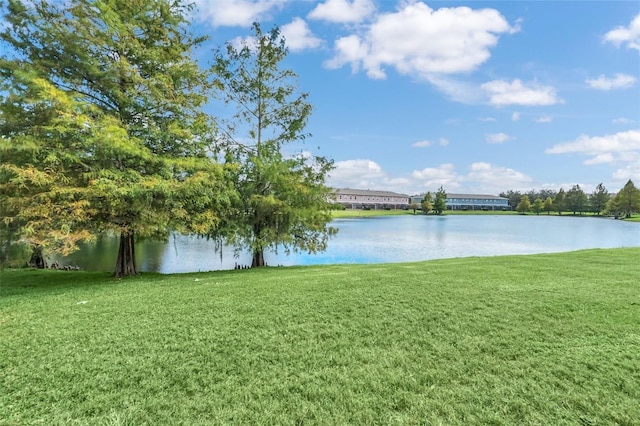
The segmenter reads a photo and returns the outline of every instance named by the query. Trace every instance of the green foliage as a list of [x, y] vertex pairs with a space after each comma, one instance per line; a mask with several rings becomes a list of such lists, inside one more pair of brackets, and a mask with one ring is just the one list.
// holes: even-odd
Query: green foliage
[[435, 195], [435, 199], [433, 203], [433, 207], [432, 209], [436, 214], [440, 215], [446, 210], [446, 206], [447, 194], [441, 185]]
[[423, 214], [428, 214], [432, 209], [433, 211], [432, 195], [430, 192], [427, 192], [421, 202], [421, 206]]
[[0, 305], [3, 320], [0, 329], [0, 423], [9, 425], [108, 424], [153, 425], [176, 424], [369, 424], [634, 425], [640, 417], [638, 363], [639, 292], [638, 247], [525, 256], [455, 259], [388, 265], [354, 265], [277, 268], [177, 275], [143, 274], [124, 282], [99, 273], [21, 270], [1, 272]]
[[544, 205], [543, 201], [539, 198], [536, 198], [531, 208], [536, 214], [537, 215], [539, 215], [542, 210], [544, 209]]
[[554, 211], [555, 209], [558, 213], [560, 216], [565, 209], [566, 203], [566, 199], [565, 201], [566, 194], [563, 188], [561, 188], [556, 195], [553, 200], [553, 203]]
[[587, 210], [588, 206], [588, 197], [580, 187], [579, 185], [574, 185], [566, 194], [565, 200], [567, 208], [575, 214], [577, 213], [581, 214]]
[[516, 210], [522, 214], [524, 214], [531, 209], [531, 203], [529, 199], [528, 195], [523, 195], [519, 203], [516, 208]]
[[[2, 193], [10, 208], [7, 220], [19, 228], [21, 238], [64, 253], [75, 249], [78, 242], [101, 232], [120, 234], [125, 242], [123, 255], [133, 247], [134, 236], [146, 238], [165, 238], [173, 228], [183, 232], [216, 233], [223, 220], [221, 212], [227, 210], [233, 196], [222, 168], [207, 157], [214, 139], [213, 123], [201, 109], [207, 99], [208, 76], [191, 57], [191, 51], [203, 41], [190, 35], [185, 17], [190, 7], [180, 2], [142, 0], [133, 3], [120, 0], [101, 1], [77, 0], [66, 3], [28, 2], [10, 0], [5, 9], [7, 24], [0, 36], [7, 50], [0, 63], [3, 88], [0, 122], [3, 160]], [[118, 260], [117, 275], [136, 274], [134, 257]]]
[[608, 209], [611, 212], [622, 214], [628, 218], [634, 213], [640, 212], [640, 190], [636, 188], [631, 178], [620, 191], [610, 201]]
[[543, 206], [543, 210], [547, 212], [548, 216], [550, 213], [553, 209], [553, 200], [549, 195], [545, 200]]
[[512, 190], [508, 190], [510, 191], [504, 192], [499, 194], [500, 197], [507, 198], [509, 201], [509, 205], [513, 208], [519, 204], [522, 197], [522, 196], [521, 192]]
[[277, 27], [264, 34], [257, 23], [252, 26], [256, 34], [239, 48], [227, 42], [226, 51], [215, 53], [213, 70], [215, 86], [219, 88], [223, 101], [236, 109], [233, 118], [223, 123], [220, 135], [226, 142], [225, 158], [237, 167], [234, 180], [241, 196], [241, 203], [236, 214], [234, 227], [226, 238], [239, 249], [246, 248], [253, 254], [252, 267], [264, 266], [264, 249], [281, 247], [286, 251], [306, 251], [311, 253], [325, 250], [329, 238], [336, 230], [327, 225], [331, 219], [329, 200], [332, 192], [325, 184], [326, 175], [333, 167], [333, 162], [323, 157], [301, 154], [287, 156], [283, 155], [283, 146], [306, 139], [305, 127], [312, 108], [307, 101], [308, 93], [297, 93], [295, 72], [281, 67], [288, 51]]
[[602, 183], [599, 183], [589, 198], [589, 203], [591, 207], [591, 211], [597, 213], [598, 215], [605, 210], [610, 199], [611, 198], [609, 193]]

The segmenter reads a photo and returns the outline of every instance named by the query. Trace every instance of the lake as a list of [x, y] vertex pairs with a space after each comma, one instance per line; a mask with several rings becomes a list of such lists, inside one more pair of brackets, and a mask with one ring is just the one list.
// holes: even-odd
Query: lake
[[[338, 234], [330, 240], [328, 250], [317, 254], [296, 253], [286, 256], [283, 251], [265, 253], [267, 265], [274, 266], [332, 264], [408, 262], [443, 258], [560, 252], [591, 248], [640, 247], [640, 223], [633, 223], [607, 218], [535, 215], [450, 215], [438, 216], [408, 215], [334, 220], [331, 224], [339, 229]], [[243, 252], [237, 259], [230, 247], [216, 253], [215, 242], [191, 236], [172, 235], [167, 242], [144, 241], [136, 245], [138, 268], [142, 271], [173, 273], [232, 269], [237, 265], [250, 265], [250, 255]], [[86, 270], [113, 271], [117, 249], [117, 239], [104, 237], [66, 258], [60, 260], [61, 264], [77, 265]]]

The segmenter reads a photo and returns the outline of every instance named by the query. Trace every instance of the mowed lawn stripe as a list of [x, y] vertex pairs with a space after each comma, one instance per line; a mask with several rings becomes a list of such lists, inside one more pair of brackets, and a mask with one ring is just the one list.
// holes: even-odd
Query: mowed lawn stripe
[[637, 424], [640, 414], [640, 272], [637, 266], [640, 249], [634, 248], [537, 255], [455, 259], [401, 264], [294, 267], [175, 275], [146, 274], [121, 281], [104, 274], [52, 271], [4, 270], [0, 279], [0, 424], [294, 424]]

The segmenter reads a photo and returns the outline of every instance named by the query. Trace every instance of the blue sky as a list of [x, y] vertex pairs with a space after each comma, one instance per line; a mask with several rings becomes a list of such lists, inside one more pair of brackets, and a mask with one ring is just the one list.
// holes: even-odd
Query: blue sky
[[309, 92], [314, 111], [307, 128], [312, 135], [300, 149], [334, 159], [336, 166], [327, 183], [335, 187], [388, 190], [409, 194], [435, 190], [442, 185], [448, 193], [463, 192], [497, 194], [505, 190], [568, 189], [576, 183], [590, 193], [599, 182], [615, 193], [631, 178], [640, 186], [640, 3], [636, 1], [575, 2], [571, 1], [435, 1], [328, 0], [318, 1], [284, 0], [199, 1], [194, 20], [196, 32], [209, 34], [212, 46], [251, 35], [251, 23], [258, 20], [265, 31], [278, 24], [291, 51], [285, 65], [297, 72], [301, 91]]

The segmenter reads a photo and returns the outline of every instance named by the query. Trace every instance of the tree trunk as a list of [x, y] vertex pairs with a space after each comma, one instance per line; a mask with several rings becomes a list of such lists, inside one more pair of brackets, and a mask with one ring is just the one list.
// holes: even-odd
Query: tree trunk
[[37, 245], [32, 247], [32, 254], [29, 262], [29, 266], [40, 269], [47, 269], [47, 263], [43, 255], [43, 250], [41, 246]]
[[120, 238], [119, 249], [115, 269], [114, 276], [120, 278], [138, 274], [137, 273], [134, 244], [135, 240], [133, 231], [128, 233], [121, 233]]
[[253, 268], [258, 267], [263, 267], [265, 266], [264, 255], [264, 251], [261, 249], [254, 251], [253, 256], [251, 267]]

